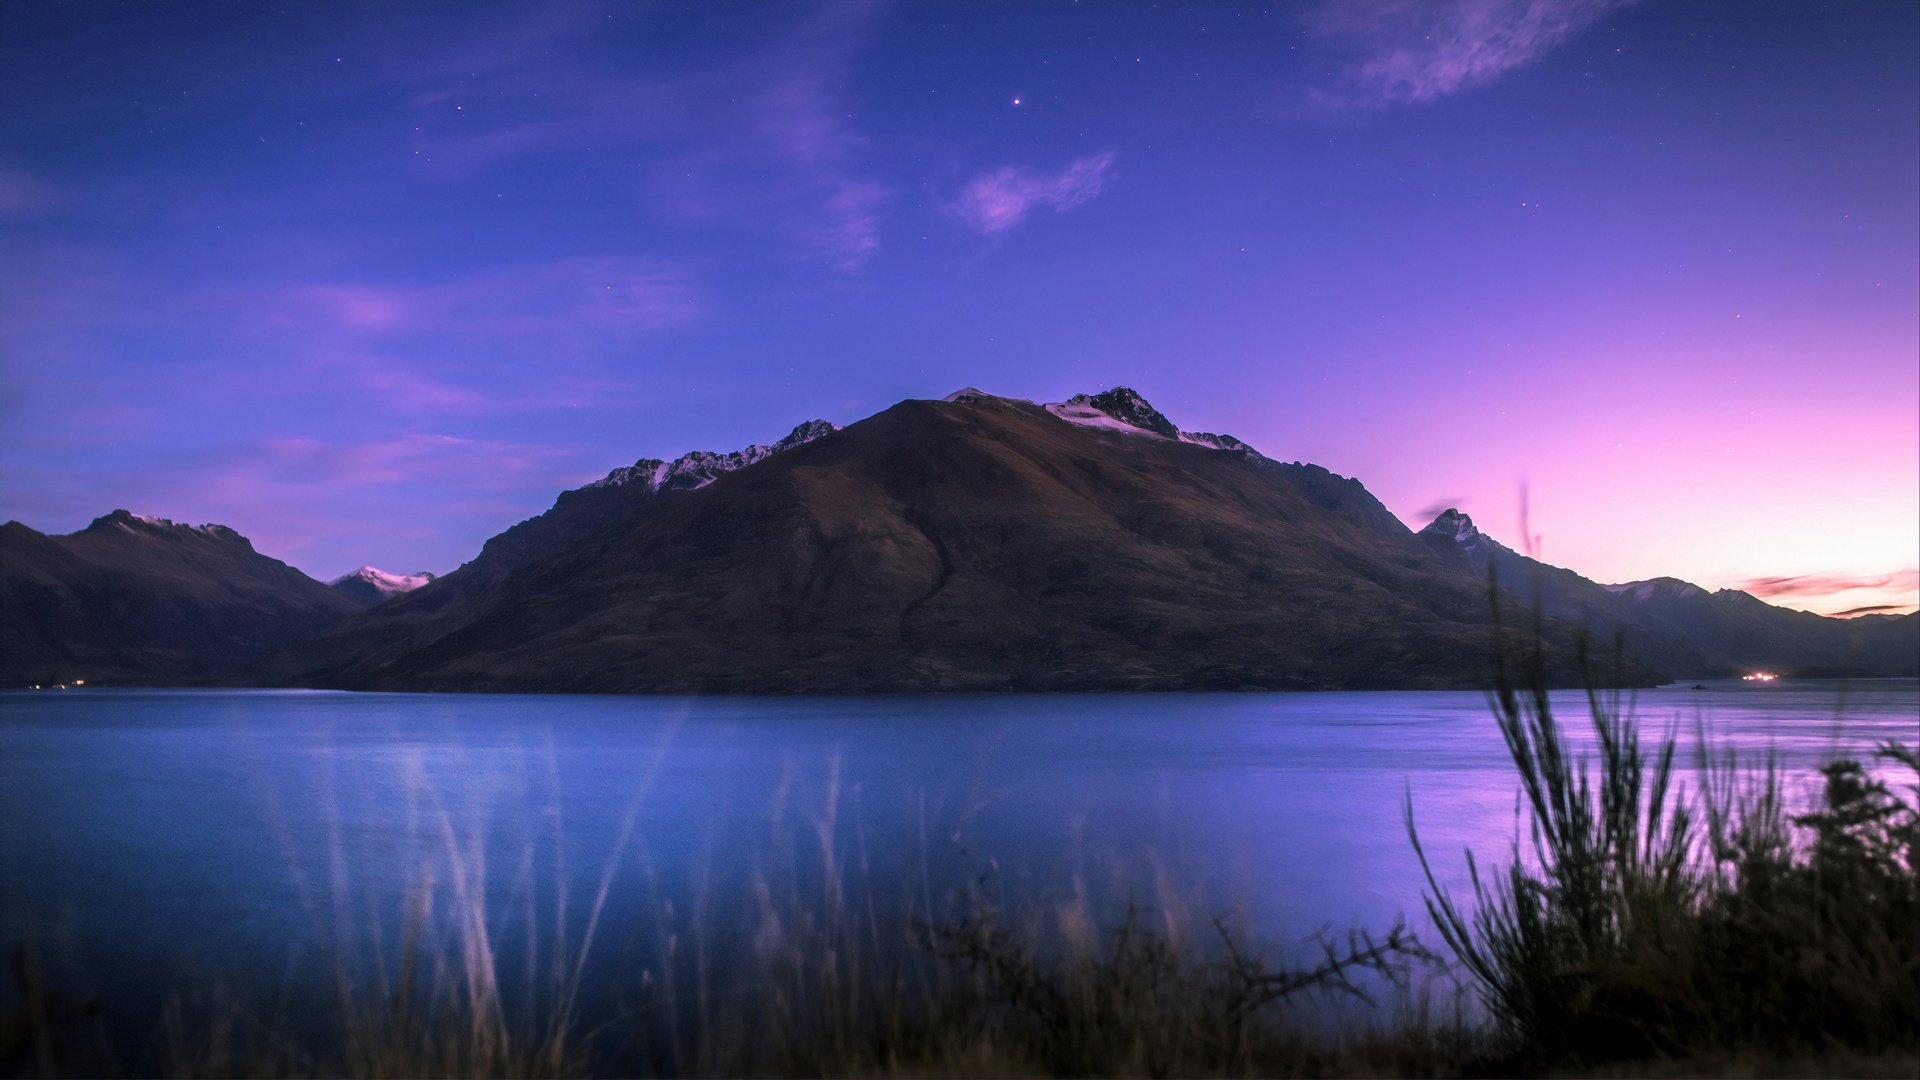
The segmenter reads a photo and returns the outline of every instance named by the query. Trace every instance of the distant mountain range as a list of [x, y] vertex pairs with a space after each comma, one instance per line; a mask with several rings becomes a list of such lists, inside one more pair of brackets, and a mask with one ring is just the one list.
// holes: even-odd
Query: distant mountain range
[[202, 679], [366, 689], [688, 692], [871, 692], [949, 690], [1432, 688], [1483, 686], [1490, 643], [1486, 574], [1519, 600], [1540, 602], [1557, 678], [1572, 683], [1576, 628], [1625, 645], [1620, 678], [1636, 685], [1765, 669], [1802, 674], [1913, 675], [1920, 666], [1920, 615], [1836, 620], [1667, 579], [1607, 586], [1511, 552], [1452, 510], [1415, 535], [1358, 483], [1312, 465], [1272, 461], [1232, 436], [1183, 431], [1127, 387], [1043, 405], [966, 389], [939, 401], [908, 401], [846, 428], [812, 420], [773, 444], [623, 466], [488, 541], [474, 559], [448, 575], [392, 575], [367, 566], [326, 586], [253, 551], [245, 539], [216, 525], [193, 528], [117, 512], [70, 536], [46, 536], [13, 522], [0, 529], [0, 680], [166, 683]]
[[1632, 654], [1679, 679], [1724, 676], [1760, 669], [1803, 676], [1914, 675], [1920, 667], [1920, 614], [1836, 619], [1770, 605], [1743, 591], [1725, 589], [1714, 592], [1668, 577], [1606, 585], [1514, 552], [1481, 532], [1467, 516], [1449, 508], [1419, 533], [1441, 555], [1458, 555], [1552, 617], [1582, 625], [1601, 638], [1624, 640]]

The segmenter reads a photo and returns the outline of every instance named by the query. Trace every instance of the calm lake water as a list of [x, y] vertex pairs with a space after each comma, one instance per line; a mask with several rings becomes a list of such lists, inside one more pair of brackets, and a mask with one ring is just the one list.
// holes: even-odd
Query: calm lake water
[[[861, 904], [926, 909], [977, 877], [1010, 907], [1038, 912], [1082, 894], [1103, 918], [1129, 898], [1196, 918], [1237, 910], [1261, 939], [1280, 948], [1323, 926], [1387, 928], [1399, 914], [1423, 927], [1421, 875], [1404, 833], [1402, 801], [1409, 796], [1436, 866], [1458, 882], [1465, 845], [1498, 862], [1515, 834], [1515, 780], [1483, 697], [1469, 693], [902, 697], [795, 699], [389, 695], [304, 692], [81, 692], [0, 694], [0, 936], [33, 940], [75, 987], [130, 1012], [194, 978], [300, 980], [345, 956], [390, 951], [409, 898], [427, 887], [480, 902], [504, 958], [577, 947], [602, 882], [608, 895], [590, 956], [609, 973], [645, 964], [669, 934], [713, 926], [706, 948], [748, 947], [724, 929], [763, 892], [811, 902], [831, 876]], [[1689, 748], [1698, 729], [1756, 759], [1771, 750], [1802, 775], [1835, 755], [1866, 753], [1880, 739], [1920, 740], [1920, 682], [1892, 680], [1850, 683], [1722, 683], [1640, 692], [1633, 710], [1648, 733], [1676, 728]], [[1561, 714], [1581, 727], [1585, 699], [1565, 694]]]

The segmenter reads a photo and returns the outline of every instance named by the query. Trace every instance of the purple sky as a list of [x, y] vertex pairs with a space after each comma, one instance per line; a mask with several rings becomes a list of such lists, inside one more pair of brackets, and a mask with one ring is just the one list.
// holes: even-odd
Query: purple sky
[[451, 569], [558, 492], [639, 458], [772, 441], [802, 419], [853, 421], [905, 397], [937, 397], [963, 385], [1042, 400], [1129, 383], [1187, 428], [1234, 433], [1271, 455], [1357, 476], [1411, 526], [1452, 504], [1518, 548], [1523, 486], [1541, 556], [1605, 582], [1668, 574], [1828, 612], [1920, 601], [1920, 5], [1909, 3], [1340, 2], [1323, 4], [383, 5], [4, 4], [0, 17], [0, 517], [65, 532], [114, 507], [239, 528], [262, 550], [325, 578], [368, 562], [399, 571]]

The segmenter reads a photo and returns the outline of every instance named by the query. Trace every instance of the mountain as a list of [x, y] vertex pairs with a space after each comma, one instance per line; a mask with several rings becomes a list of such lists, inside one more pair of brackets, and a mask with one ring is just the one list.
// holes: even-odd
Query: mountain
[[[1309, 465], [1275, 463], [1230, 436], [1182, 432], [1130, 389], [1047, 405], [963, 390], [943, 401], [907, 401], [843, 429], [822, 431], [683, 490], [669, 490], [643, 462], [620, 474], [647, 493], [593, 523], [544, 514], [537, 545], [509, 544], [513, 529], [487, 546], [516, 553], [513, 569], [469, 575], [469, 568], [377, 607], [280, 656], [262, 673], [279, 683], [373, 689], [724, 692], [826, 692], [1482, 686], [1490, 637], [1484, 582], [1468, 563], [1438, 559], [1359, 484]], [[1568, 635], [1556, 624], [1549, 629], [1563, 662]]]
[[1920, 676], [1920, 611], [1902, 615], [1870, 614], [1846, 620], [1850, 638], [1850, 658], [1869, 669], [1891, 675]]
[[256, 551], [245, 537], [222, 525], [189, 526], [118, 509], [70, 535], [46, 535], [16, 521], [0, 526], [0, 685], [49, 684], [85, 680], [90, 684], [183, 682], [235, 671], [364, 609], [364, 604]]
[[1694, 640], [1708, 657], [1737, 671], [1766, 670], [1789, 675], [1816, 676], [1869, 675], [1920, 676], [1920, 620], [1911, 615], [1896, 620], [1867, 622], [1833, 618], [1772, 605], [1743, 591], [1730, 589], [1711, 591], [1669, 577], [1606, 586], [1624, 601], [1636, 622], [1653, 630]]
[[1675, 679], [1721, 677], [1760, 670], [1803, 675], [1920, 675], [1920, 618], [1911, 615], [1870, 622], [1832, 618], [1770, 605], [1748, 593], [1730, 589], [1711, 592], [1691, 583], [1667, 577], [1617, 584], [1599, 584], [1574, 572], [1523, 556], [1481, 532], [1468, 516], [1450, 508], [1420, 532], [1420, 538], [1444, 558], [1462, 559], [1483, 574], [1491, 572], [1502, 586], [1525, 603], [1536, 602], [1550, 616], [1588, 628], [1598, 639], [1623, 641], [1627, 651]]
[[424, 570], [411, 575], [397, 575], [369, 565], [364, 565], [357, 570], [330, 581], [330, 586], [367, 606], [383, 602], [395, 596], [410, 592], [435, 580], [437, 576]]
[[1594, 640], [1597, 656], [1610, 655], [1616, 642], [1668, 678], [1697, 678], [1731, 674], [1715, 665], [1687, 640], [1656, 632], [1634, 622], [1615, 594], [1577, 573], [1523, 556], [1481, 532], [1467, 515], [1448, 508], [1417, 535], [1436, 556], [1468, 568], [1483, 580], [1488, 574], [1521, 605], [1587, 630]]

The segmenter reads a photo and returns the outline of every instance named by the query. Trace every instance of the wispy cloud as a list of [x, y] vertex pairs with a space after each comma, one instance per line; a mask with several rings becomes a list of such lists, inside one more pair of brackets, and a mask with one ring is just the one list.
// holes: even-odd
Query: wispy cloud
[[73, 245], [40, 243], [9, 250], [0, 263], [0, 411], [35, 408], [43, 421], [83, 400], [89, 424], [152, 406], [153, 392], [171, 382], [193, 382], [200, 407], [246, 399], [255, 418], [305, 395], [340, 396], [374, 412], [408, 416], [501, 414], [577, 406], [632, 395], [625, 372], [654, 336], [699, 322], [710, 312], [710, 293], [686, 264], [647, 256], [594, 256], [510, 266], [477, 273], [397, 279], [356, 273], [347, 265], [287, 280], [288, 268], [250, 257], [239, 265], [258, 274], [243, 283], [231, 270], [210, 281], [204, 272], [143, 276], [107, 253]]
[[548, 449], [421, 431], [375, 441], [338, 442], [292, 437], [266, 439], [229, 463], [217, 464], [201, 477], [201, 492], [216, 500], [239, 504], [258, 499], [265, 490], [276, 488], [363, 488], [384, 485], [460, 479], [484, 490], [509, 487], [526, 472], [556, 455]]
[[1874, 590], [1895, 593], [1911, 592], [1920, 588], [1920, 568], [1908, 568], [1877, 575], [1860, 575], [1841, 573], [1821, 573], [1755, 578], [1735, 583], [1734, 587], [1763, 598], [1786, 597], [1814, 599], [1857, 590]]
[[[431, 73], [425, 83], [411, 87], [415, 154], [446, 167], [473, 168], [524, 155], [589, 148], [643, 151], [636, 174], [650, 208], [683, 225], [745, 227], [772, 235], [791, 253], [825, 260], [842, 269], [857, 269], [879, 250], [880, 219], [893, 193], [869, 168], [872, 146], [855, 125], [845, 94], [854, 61], [881, 9], [877, 5], [841, 3], [807, 9], [777, 8], [761, 43], [734, 54], [677, 67], [639, 71], [560, 65], [542, 57], [581, 54], [597, 31], [592, 20], [554, 19], [547, 9], [530, 10], [521, 25], [490, 25], [473, 32], [454, 50], [463, 62]], [[529, 32], [544, 41], [545, 49], [528, 49]]]
[[1345, 105], [1372, 107], [1426, 102], [1487, 82], [1532, 63], [1632, 0], [1331, 0], [1312, 13], [1308, 28], [1336, 58], [1339, 85], [1326, 93], [1328, 100]]
[[1834, 617], [1849, 618], [1869, 614], [1904, 613], [1907, 609], [1899, 605], [1891, 604], [1878, 604], [1852, 608], [1831, 613]]
[[951, 209], [973, 229], [991, 236], [1015, 227], [1034, 207], [1049, 206], [1060, 212], [1078, 206], [1102, 193], [1115, 154], [1107, 152], [1074, 161], [1059, 172], [1048, 174], [1015, 167], [1001, 168], [978, 175], [963, 188]]
[[[251, 290], [238, 297], [223, 289], [203, 302], [248, 313], [251, 338], [289, 367], [343, 380], [385, 411], [410, 414], [472, 414], [552, 407], [575, 395], [561, 385], [592, 357], [645, 335], [698, 320], [704, 310], [704, 294], [675, 265], [645, 258], [586, 258], [442, 281], [411, 283], [320, 282]], [[526, 367], [536, 356], [571, 356], [569, 371], [537, 374]], [[493, 387], [490, 393], [479, 392], [469, 380], [478, 377]], [[499, 370], [504, 363], [516, 367], [523, 379]]]
[[56, 207], [60, 201], [60, 193], [54, 186], [19, 168], [0, 161], [0, 219], [21, 219], [39, 216]]
[[1458, 509], [1467, 505], [1469, 500], [1462, 496], [1452, 496], [1433, 501], [1415, 512], [1413, 516], [1421, 528], [1441, 514], [1451, 509]]
[[370, 335], [424, 333], [442, 337], [492, 337], [504, 334], [551, 333], [585, 328], [608, 334], [638, 334], [696, 320], [704, 310], [701, 292], [676, 265], [646, 258], [582, 258], [430, 283], [388, 284], [333, 282], [290, 286], [265, 291], [250, 302], [256, 317], [269, 326], [297, 327], [321, 320], [336, 330]]

